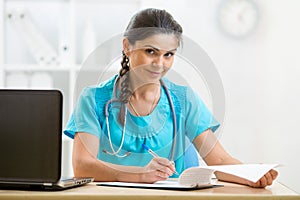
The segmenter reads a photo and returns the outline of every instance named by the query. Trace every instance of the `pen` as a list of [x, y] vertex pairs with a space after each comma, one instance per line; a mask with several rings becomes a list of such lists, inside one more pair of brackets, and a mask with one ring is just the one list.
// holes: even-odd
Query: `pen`
[[[147, 146], [144, 144], [142, 144], [142, 146], [145, 150], [149, 151], [147, 152], [149, 153], [154, 157], [159, 157], [156, 153]], [[173, 172], [177, 175], [178, 175], [178, 172], [177, 171]], [[170, 162], [174, 165], [176, 164], [172, 161]]]

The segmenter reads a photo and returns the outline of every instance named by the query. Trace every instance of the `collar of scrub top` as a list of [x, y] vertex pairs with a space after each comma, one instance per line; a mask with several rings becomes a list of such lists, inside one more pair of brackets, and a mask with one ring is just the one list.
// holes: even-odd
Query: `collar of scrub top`
[[[125, 134], [126, 130], [126, 116], [128, 111], [127, 106], [120, 107], [124, 109], [124, 123], [122, 131], [122, 136], [120, 144], [118, 149], [116, 151], [114, 148], [111, 140], [111, 136], [108, 117], [109, 117], [109, 105], [113, 103], [114, 102], [118, 102], [122, 104], [124, 104], [125, 103], [121, 102], [119, 98], [117, 98], [117, 83], [121, 77], [117, 76], [114, 82], [113, 91], [113, 98], [107, 101], [105, 105], [105, 115], [107, 128], [109, 144], [110, 144], [111, 152], [108, 151], [104, 149], [102, 151], [107, 154], [121, 158], [128, 157], [131, 153], [132, 152], [127, 152], [124, 154], [120, 155], [119, 153], [123, 147]], [[172, 148], [169, 159], [174, 162], [174, 156], [175, 152], [176, 142], [177, 124], [176, 115], [173, 102], [169, 92], [163, 80], [159, 80], [162, 86], [166, 93], [171, 109], [173, 120], [173, 139]]]

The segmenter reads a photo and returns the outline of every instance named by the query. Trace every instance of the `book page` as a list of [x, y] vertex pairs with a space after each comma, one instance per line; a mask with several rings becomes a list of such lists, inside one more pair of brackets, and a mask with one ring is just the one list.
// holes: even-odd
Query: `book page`
[[179, 178], [178, 181], [180, 185], [188, 185], [193, 186], [197, 185], [210, 184], [212, 175], [215, 170], [213, 169], [203, 168], [195, 167], [191, 167], [193, 168], [186, 169]]

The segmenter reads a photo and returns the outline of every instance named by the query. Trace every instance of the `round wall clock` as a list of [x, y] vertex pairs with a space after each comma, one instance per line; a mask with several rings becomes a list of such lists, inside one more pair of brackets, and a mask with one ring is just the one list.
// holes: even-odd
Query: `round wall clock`
[[219, 10], [218, 11], [218, 18], [221, 29], [227, 33], [228, 34], [235, 37], [243, 37], [248, 35], [255, 30], [259, 17], [259, 12], [258, 7], [254, 1], [252, 0], [224, 0], [221, 5]]

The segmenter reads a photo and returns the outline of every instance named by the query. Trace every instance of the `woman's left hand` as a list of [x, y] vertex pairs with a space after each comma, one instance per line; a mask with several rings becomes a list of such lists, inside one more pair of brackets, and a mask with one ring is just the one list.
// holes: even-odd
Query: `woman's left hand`
[[255, 183], [250, 181], [247, 184], [252, 187], [259, 188], [263, 188], [267, 186], [272, 185], [273, 181], [275, 180], [278, 175], [278, 172], [275, 170], [271, 169], [270, 171], [265, 174], [262, 178]]

